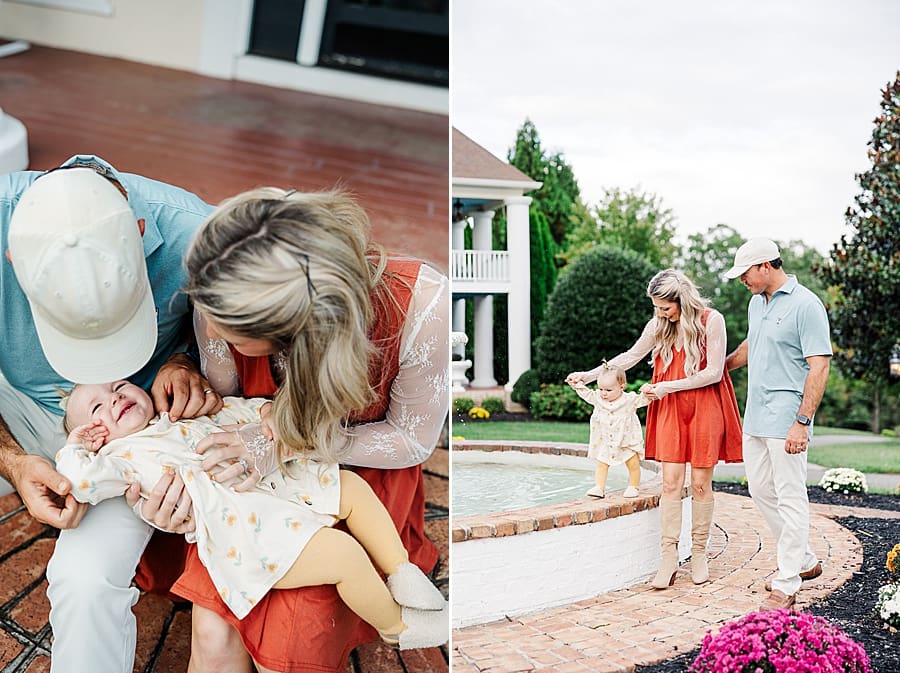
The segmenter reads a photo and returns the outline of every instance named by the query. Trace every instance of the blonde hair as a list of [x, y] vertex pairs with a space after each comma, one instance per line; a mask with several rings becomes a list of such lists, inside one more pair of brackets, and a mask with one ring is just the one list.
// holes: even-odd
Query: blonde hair
[[666, 269], [656, 274], [648, 284], [647, 295], [651, 298], [674, 302], [679, 305], [681, 314], [678, 322], [674, 323], [664, 318], [656, 317], [652, 358], [660, 357], [665, 371], [673, 360], [673, 350], [679, 335], [680, 328], [685, 354], [685, 375], [690, 376], [698, 372], [705, 345], [705, 330], [702, 323], [702, 315], [709, 306], [709, 301], [701, 296], [697, 287], [684, 273], [673, 269]]
[[611, 375], [615, 377], [617, 384], [624, 386], [627, 382], [627, 378], [625, 370], [617, 366], [609, 364], [604, 360], [600, 366], [601, 368], [597, 379], [599, 384], [599, 379], [606, 375]]
[[195, 237], [185, 259], [190, 280], [186, 291], [201, 312], [237, 336], [267, 340], [286, 354], [285, 378], [274, 398], [273, 421], [279, 439], [278, 454], [282, 459], [285, 445], [299, 451], [314, 451], [328, 462], [341, 462], [351, 435], [346, 421], [351, 413], [365, 410], [377, 396], [369, 378], [370, 360], [377, 350], [368, 337], [374, 314], [372, 293], [381, 298], [388, 296], [384, 282], [386, 255], [369, 241], [369, 218], [355, 200], [340, 190], [307, 194], [266, 187], [245, 192], [223, 202], [210, 216]]

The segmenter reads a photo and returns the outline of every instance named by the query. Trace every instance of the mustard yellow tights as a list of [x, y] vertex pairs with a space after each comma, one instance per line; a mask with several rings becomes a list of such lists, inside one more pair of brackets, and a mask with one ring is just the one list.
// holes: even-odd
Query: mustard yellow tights
[[353, 472], [340, 470], [341, 497], [339, 518], [346, 521], [352, 536], [332, 528], [322, 528], [314, 534], [290, 569], [275, 585], [276, 590], [326, 584], [333, 584], [344, 603], [365, 621], [384, 634], [398, 634], [406, 628], [401, 619], [401, 608], [394, 600], [372, 563], [371, 558], [382, 572], [392, 575], [400, 564], [408, 561], [408, 556], [389, 514], [365, 481]]
[[[634, 452], [631, 457], [625, 461], [629, 476], [629, 485], [637, 488], [640, 484], [641, 473], [640, 470], [640, 457]], [[605, 489], [610, 465], [599, 460], [596, 465], [595, 476], [595, 484], [599, 487]]]

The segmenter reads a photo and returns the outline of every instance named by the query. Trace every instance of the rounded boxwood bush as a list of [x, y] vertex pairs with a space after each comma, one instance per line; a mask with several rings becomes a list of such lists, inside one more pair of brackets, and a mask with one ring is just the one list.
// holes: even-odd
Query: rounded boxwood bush
[[480, 406], [489, 412], [492, 416], [506, 411], [505, 403], [503, 399], [495, 397], [487, 397], [482, 402]]
[[[609, 359], [631, 347], [652, 315], [652, 305], [646, 294], [647, 284], [657, 270], [643, 257], [632, 251], [600, 246], [577, 259], [559, 279], [549, 301], [540, 335], [536, 341], [536, 368], [541, 384], [561, 383], [569, 372], [595, 368], [604, 358]], [[641, 363], [629, 372], [629, 378], [650, 378], [650, 366]]]
[[460, 414], [466, 414], [469, 410], [475, 406], [474, 401], [470, 398], [464, 397], [460, 397], [453, 400], [453, 406], [455, 413]]
[[522, 374], [514, 384], [510, 396], [511, 400], [526, 407], [530, 407], [530, 399], [532, 394], [540, 389], [540, 381], [536, 370], [530, 368]]
[[557, 384], [546, 384], [541, 386], [540, 390], [534, 393], [531, 398], [531, 413], [534, 418], [548, 420], [579, 421], [589, 420], [593, 410], [592, 406], [580, 398], [570, 386]]

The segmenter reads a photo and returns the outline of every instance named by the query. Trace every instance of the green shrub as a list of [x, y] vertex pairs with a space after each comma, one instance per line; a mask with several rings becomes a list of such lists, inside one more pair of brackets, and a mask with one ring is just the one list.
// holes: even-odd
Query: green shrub
[[458, 414], [466, 414], [469, 410], [475, 406], [474, 401], [470, 398], [462, 397], [454, 399], [453, 404], [454, 411]]
[[881, 431], [881, 435], [888, 437], [895, 437], [897, 434], [895, 429], [890, 428], [886, 428]]
[[513, 402], [529, 407], [531, 395], [540, 389], [540, 382], [538, 376], [537, 371], [533, 369], [529, 369], [522, 374], [514, 384], [511, 393], [510, 397]]
[[530, 402], [531, 414], [538, 419], [577, 421], [588, 421], [592, 412], [592, 406], [581, 399], [573, 389], [567, 385], [551, 384], [541, 385], [540, 390], [532, 394]]
[[505, 400], [495, 397], [488, 397], [483, 400], [480, 406], [486, 410], [492, 415], [506, 412]]
[[[559, 279], [549, 301], [540, 335], [536, 341], [536, 367], [540, 382], [548, 384], [561, 383], [569, 372], [592, 369], [605, 358], [610, 358], [630, 348], [653, 313], [652, 304], [646, 294], [647, 283], [657, 270], [643, 257], [632, 251], [599, 246], [579, 257]], [[633, 378], [649, 378], [650, 367], [642, 363], [628, 373]]]

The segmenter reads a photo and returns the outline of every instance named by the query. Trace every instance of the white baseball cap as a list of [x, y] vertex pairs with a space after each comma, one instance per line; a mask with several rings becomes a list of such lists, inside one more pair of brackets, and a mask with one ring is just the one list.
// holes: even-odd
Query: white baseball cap
[[752, 266], [773, 260], [780, 257], [779, 247], [771, 240], [766, 238], [752, 238], [745, 243], [736, 250], [733, 267], [724, 273], [725, 277], [731, 279], [738, 278]]
[[62, 377], [77, 383], [103, 383], [127, 377], [141, 369], [154, 353], [157, 337], [156, 314], [137, 220], [126, 199], [112, 183], [88, 167], [54, 171], [38, 178], [22, 195], [11, 217], [7, 244], [15, 275], [29, 302], [40, 342], [48, 362]]

